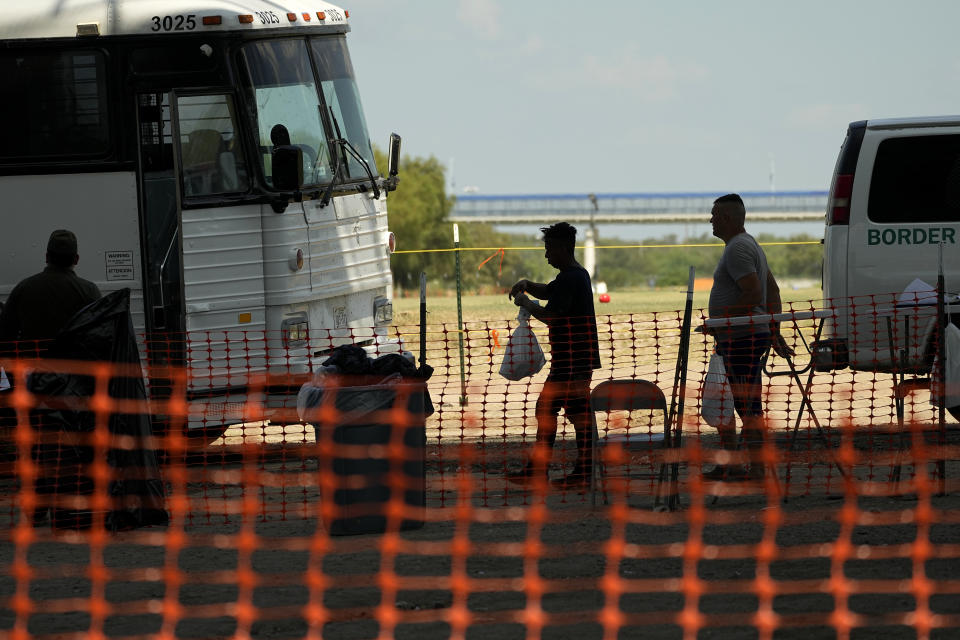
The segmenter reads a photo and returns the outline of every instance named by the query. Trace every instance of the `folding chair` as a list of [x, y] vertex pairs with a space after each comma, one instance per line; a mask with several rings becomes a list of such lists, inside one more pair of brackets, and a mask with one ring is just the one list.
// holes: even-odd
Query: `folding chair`
[[[591, 478], [591, 504], [596, 507], [597, 484], [603, 484], [604, 504], [608, 503], [604, 480], [605, 469], [600, 455], [601, 447], [610, 444], [619, 444], [630, 450], [644, 450], [667, 447], [670, 442], [670, 423], [666, 399], [660, 388], [655, 384], [645, 380], [626, 379], [605, 381], [598, 385], [591, 393], [591, 417], [593, 433], [593, 472]], [[664, 426], [662, 434], [649, 431], [641, 431], [611, 434], [603, 438], [599, 437], [596, 412], [626, 411], [630, 412], [636, 410], [658, 411], [663, 413]], [[660, 484], [666, 475], [666, 464], [662, 464], [658, 474]], [[658, 504], [660, 499], [660, 486], [658, 483], [657, 498]]]

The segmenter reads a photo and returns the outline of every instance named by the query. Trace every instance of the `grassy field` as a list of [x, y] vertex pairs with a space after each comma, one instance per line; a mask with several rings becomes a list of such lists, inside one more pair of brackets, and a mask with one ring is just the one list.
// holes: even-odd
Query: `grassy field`
[[[614, 315], [683, 309], [686, 296], [684, 286], [670, 289], [610, 291], [611, 303], [596, 303], [596, 313], [603, 315]], [[516, 318], [517, 309], [505, 294], [491, 295], [468, 294], [462, 296], [462, 315], [465, 322], [487, 320], [506, 320]], [[428, 290], [427, 308], [428, 312], [428, 324], [457, 323], [457, 301], [455, 292], [446, 291], [440, 294]], [[402, 298], [394, 298], [394, 324], [398, 326], [409, 326], [419, 324], [419, 299], [415, 297]], [[783, 285], [781, 293], [785, 305], [790, 302], [819, 302], [822, 294], [819, 286], [795, 288]], [[709, 290], [694, 292], [694, 309], [705, 308], [708, 302]]]

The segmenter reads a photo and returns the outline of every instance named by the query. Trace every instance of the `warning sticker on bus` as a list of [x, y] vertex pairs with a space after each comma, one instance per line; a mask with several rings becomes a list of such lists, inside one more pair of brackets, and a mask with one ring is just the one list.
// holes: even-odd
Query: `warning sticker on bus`
[[113, 281], [134, 280], [134, 274], [133, 251], [106, 251], [105, 255], [106, 277], [107, 281]]

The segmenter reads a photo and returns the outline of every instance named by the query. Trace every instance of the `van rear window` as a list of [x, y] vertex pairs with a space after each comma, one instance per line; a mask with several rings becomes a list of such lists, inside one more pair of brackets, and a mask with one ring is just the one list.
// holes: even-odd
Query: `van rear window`
[[868, 211], [870, 221], [882, 223], [937, 222], [960, 222], [960, 135], [930, 135], [886, 139], [879, 145], [871, 182]]

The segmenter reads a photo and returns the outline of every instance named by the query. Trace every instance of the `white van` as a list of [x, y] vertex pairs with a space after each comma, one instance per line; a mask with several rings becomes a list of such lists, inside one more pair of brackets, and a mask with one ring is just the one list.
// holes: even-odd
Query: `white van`
[[[916, 279], [936, 288], [941, 250], [946, 293], [960, 290], [960, 116], [860, 121], [850, 123], [834, 172], [827, 206], [824, 242], [823, 287], [824, 305], [837, 313], [826, 325], [814, 359], [819, 370], [849, 366], [857, 370], [880, 371], [897, 370], [918, 375], [930, 372], [936, 341], [936, 296], [930, 292], [924, 294]], [[919, 294], [903, 294], [913, 283]]]

